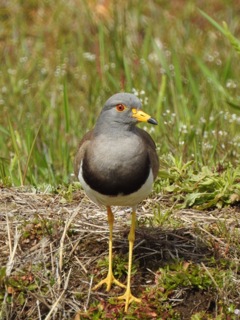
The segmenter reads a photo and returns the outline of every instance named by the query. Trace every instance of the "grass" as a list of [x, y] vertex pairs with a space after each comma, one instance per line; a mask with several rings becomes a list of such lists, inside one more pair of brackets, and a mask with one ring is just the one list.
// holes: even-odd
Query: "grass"
[[[6, 5], [1, 15], [2, 32], [1, 57], [3, 64], [1, 71], [1, 94], [0, 98], [2, 116], [0, 122], [1, 138], [0, 178], [4, 184], [15, 185], [29, 184], [37, 186], [44, 184], [56, 185], [69, 182], [69, 176], [72, 171], [72, 160], [78, 139], [92, 126], [105, 100], [114, 92], [121, 91], [142, 92], [141, 97], [145, 102], [145, 109], [159, 119], [159, 126], [151, 133], [160, 146], [160, 154], [172, 153], [175, 157], [181, 157], [186, 161], [192, 158], [198, 167], [224, 161], [238, 164], [238, 147], [240, 138], [237, 130], [239, 123], [239, 98], [237, 93], [238, 53], [239, 44], [233, 35], [237, 29], [237, 19], [227, 11], [228, 6], [221, 3], [216, 19], [220, 22], [212, 27], [202, 12], [190, 1], [179, 10], [172, 5], [162, 6], [152, 0], [149, 4], [110, 4], [102, 6], [93, 2], [75, 1], [64, 4], [59, 1], [54, 6], [48, 3], [29, 2], [25, 4], [17, 2], [13, 5]], [[214, 11], [208, 10], [213, 17], [208, 19], [213, 25]], [[221, 25], [221, 20], [226, 20], [225, 27]], [[159, 16], [162, 20], [159, 26]], [[170, 29], [168, 18], [171, 22]], [[231, 31], [226, 28], [226, 23]], [[224, 34], [219, 34], [218, 29]]]
[[[0, 237], [5, 250], [0, 266], [0, 298], [2, 318], [30, 317], [26, 310], [32, 310], [33, 320], [41, 314], [50, 319], [72, 316], [79, 306], [81, 319], [103, 319], [109, 317], [123, 319], [158, 319], [160, 314], [163, 319], [236, 319], [240, 308], [239, 295], [239, 224], [238, 207], [240, 199], [239, 181], [240, 135], [239, 63], [240, 41], [237, 3], [229, 1], [213, 1], [209, 4], [191, 1], [182, 2], [134, 1], [120, 3], [77, 0], [67, 1], [18, 1], [2, 3], [0, 13], [0, 56], [1, 60], [0, 83], [0, 197], [5, 215], [0, 218], [3, 226]], [[92, 278], [84, 270], [89, 269], [94, 274], [104, 272], [106, 251], [102, 252], [96, 240], [96, 248], [100, 261], [98, 267], [94, 255], [88, 260], [91, 267], [80, 262], [81, 277], [74, 263], [67, 258], [65, 242], [73, 255], [79, 254], [75, 245], [82, 236], [88, 244], [90, 240], [73, 217], [66, 225], [67, 213], [62, 211], [61, 206], [74, 210], [80, 201], [82, 211], [88, 212], [89, 207], [73, 177], [73, 159], [79, 139], [94, 125], [96, 118], [107, 98], [117, 91], [133, 92], [142, 99], [144, 109], [159, 121], [158, 127], [143, 127], [150, 132], [157, 144], [161, 166], [152, 197], [146, 205], [146, 214], [139, 219], [140, 230], [149, 225], [149, 234], [156, 228], [171, 230], [174, 240], [187, 237], [185, 233], [178, 237], [178, 230], [187, 227], [194, 239], [202, 239], [206, 253], [212, 252], [205, 261], [203, 252], [199, 252], [198, 261], [194, 260], [194, 250], [198, 250], [198, 240], [191, 245], [194, 249], [189, 256], [187, 246], [183, 252], [178, 247], [176, 256], [173, 247], [155, 248], [154, 267], [141, 254], [148, 254], [152, 245], [150, 239], [148, 248], [141, 244], [148, 236], [140, 238], [140, 250], [136, 250], [136, 287], [141, 289], [139, 283], [152, 283], [142, 291], [143, 305], [133, 307], [129, 315], [125, 316], [115, 303], [107, 304], [105, 295], [91, 295], [88, 286]], [[36, 262], [31, 271], [18, 247], [28, 251], [31, 247], [41, 245], [47, 253], [42, 256], [43, 264]], [[115, 259], [116, 274], [124, 278], [126, 261], [119, 245]], [[84, 262], [93, 248], [84, 243]], [[156, 243], [164, 243], [164, 237], [158, 240], [157, 232], [151, 235]], [[191, 315], [183, 306], [189, 299], [192, 309]], [[64, 306], [60, 312], [54, 309], [61, 300]], [[194, 307], [194, 295], [202, 307]], [[77, 285], [73, 285], [72, 277], [78, 278]], [[36, 309], [30, 302], [34, 300], [39, 305]], [[79, 191], [81, 195], [79, 201], [74, 200]], [[44, 239], [51, 244], [46, 250]], [[11, 260], [16, 267], [9, 270]], [[44, 208], [48, 211], [48, 216], [44, 216]], [[149, 269], [153, 277], [148, 280]], [[24, 196], [19, 188], [24, 186]], [[53, 294], [56, 287], [58, 295]], [[36, 196], [40, 191], [41, 199]]]

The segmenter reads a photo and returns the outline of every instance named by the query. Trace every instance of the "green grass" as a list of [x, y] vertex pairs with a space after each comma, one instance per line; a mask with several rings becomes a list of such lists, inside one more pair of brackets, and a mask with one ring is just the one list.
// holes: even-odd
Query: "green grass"
[[[211, 4], [193, 1], [130, 1], [126, 2], [73, 0], [69, 1], [17, 1], [2, 3], [0, 10], [0, 187], [30, 186], [39, 191], [53, 191], [60, 206], [72, 203], [79, 184], [73, 181], [73, 160], [78, 143], [87, 130], [92, 128], [105, 101], [113, 94], [120, 91], [134, 92], [142, 99], [144, 110], [159, 121], [159, 126], [143, 126], [153, 137], [156, 142], [160, 160], [160, 170], [153, 195], [158, 197], [160, 193], [163, 198], [150, 204], [155, 217], [143, 219], [139, 225], [162, 228], [167, 226], [177, 232], [184, 224], [172, 214], [177, 210], [192, 208], [199, 210], [217, 210], [239, 204], [240, 200], [240, 130], [240, 97], [239, 93], [240, 49], [239, 9], [237, 2], [213, 0]], [[214, 255], [211, 261], [191, 264], [185, 257], [163, 264], [154, 274], [155, 284], [142, 293], [143, 304], [138, 308], [133, 306], [129, 315], [123, 314], [122, 306], [107, 304], [100, 295], [93, 298], [85, 311], [81, 310], [83, 319], [102, 319], [116, 316], [113, 311], [122, 319], [157, 319], [159, 313], [165, 319], [179, 319], [182, 311], [171, 297], [178, 299], [177, 293], [185, 299], [187, 292], [214, 296], [215, 307], [199, 309], [209, 311], [208, 319], [233, 319], [239, 310], [239, 235], [237, 218], [226, 226], [224, 218], [194, 229], [196, 239], [202, 231], [201, 239], [206, 236], [209, 251]], [[28, 298], [28, 292], [39, 288], [39, 294], [46, 293], [49, 288], [54, 291], [55, 275], [53, 267], [43, 266], [46, 273], [46, 288], [37, 282], [40, 265], [33, 280], [24, 267], [7, 278], [5, 264], [0, 269], [0, 300], [10, 304], [16, 299], [16, 306], [23, 306]], [[36, 214], [28, 231], [29, 222], [19, 221], [25, 240], [36, 238], [36, 243], [46, 236], [57, 245], [66, 221], [61, 217], [54, 232], [54, 222], [48, 223], [50, 218]], [[126, 273], [126, 263], [121, 254], [115, 257], [115, 273], [122, 278]], [[94, 272], [106, 271], [107, 263], [103, 258]], [[207, 319], [203, 310], [192, 314], [191, 319]], [[18, 293], [12, 296], [12, 292], [3, 293], [6, 287]], [[139, 263], [133, 265], [138, 275]], [[231, 213], [230, 208], [226, 215], [229, 222]], [[86, 276], [79, 283], [87, 283]], [[89, 288], [84, 291], [84, 300]], [[184, 232], [178, 239], [186, 237]], [[4, 243], [11, 243], [8, 238]], [[59, 234], [55, 237], [56, 229]]]
[[[186, 161], [193, 160], [196, 167], [200, 169], [203, 164], [209, 166], [224, 162], [238, 165], [240, 136], [238, 128], [240, 119], [239, 110], [238, 82], [239, 66], [239, 40], [233, 35], [238, 29], [237, 15], [234, 15], [234, 4], [231, 8], [226, 4], [220, 4], [218, 14], [212, 8], [206, 11], [204, 5], [200, 8], [209, 14], [199, 11], [192, 1], [188, 1], [180, 10], [172, 4], [162, 5], [152, 0], [147, 4], [136, 2], [106, 6], [103, 12], [97, 4], [80, 1], [48, 3], [31, 1], [22, 3], [17, 1], [14, 5], [6, 5], [1, 12], [1, 51], [0, 104], [1, 108], [0, 129], [0, 178], [3, 185], [16, 185], [29, 184], [37, 186], [44, 184], [56, 185], [70, 182], [72, 170], [72, 161], [78, 141], [86, 131], [92, 127], [99, 112], [108, 96], [118, 91], [140, 92], [146, 111], [158, 118], [159, 124], [152, 133], [159, 147], [159, 155], [171, 154]], [[222, 20], [227, 22], [222, 26]]]

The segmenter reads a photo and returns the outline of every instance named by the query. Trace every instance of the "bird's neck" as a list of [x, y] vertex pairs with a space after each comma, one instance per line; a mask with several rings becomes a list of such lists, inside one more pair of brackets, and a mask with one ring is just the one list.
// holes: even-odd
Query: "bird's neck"
[[111, 124], [107, 123], [101, 123], [101, 125], [96, 124], [95, 128], [94, 129], [94, 133], [95, 135], [104, 134], [115, 136], [119, 136], [120, 134], [125, 135], [129, 135], [130, 131], [132, 133], [134, 133], [136, 129], [134, 124], [130, 123], [123, 123], [115, 122], [111, 122]]

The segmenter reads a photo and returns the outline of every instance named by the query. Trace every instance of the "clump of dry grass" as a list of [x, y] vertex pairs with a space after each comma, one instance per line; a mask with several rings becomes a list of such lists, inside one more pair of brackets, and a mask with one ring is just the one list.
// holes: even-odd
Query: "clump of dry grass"
[[[1, 319], [70, 319], [76, 315], [84, 318], [84, 314], [99, 303], [102, 304], [108, 296], [105, 292], [92, 292], [91, 289], [94, 278], [102, 277], [96, 262], [107, 256], [108, 227], [105, 211], [100, 209], [88, 200], [81, 191], [73, 193], [73, 200], [69, 202], [59, 194], [46, 194], [27, 189], [1, 188], [0, 193], [0, 244], [1, 248], [0, 267], [0, 275]], [[142, 292], [148, 288], [155, 288], [159, 268], [163, 268], [169, 263], [178, 259], [202, 265], [203, 269], [211, 275], [214, 284], [214, 277], [208, 269], [211, 264], [210, 259], [219, 259], [234, 260], [235, 270], [233, 281], [239, 284], [236, 266], [239, 266], [239, 244], [237, 238], [239, 231], [240, 212], [237, 207], [207, 212], [202, 212], [194, 210], [179, 210], [172, 208], [167, 195], [161, 198], [157, 195], [142, 204], [138, 211], [139, 228], [136, 233], [136, 243], [134, 252], [135, 260], [135, 274], [133, 278], [133, 290]], [[127, 236], [130, 211], [118, 207], [114, 230], [114, 251], [121, 257], [117, 263], [126, 263], [128, 247]], [[159, 208], [162, 216], [170, 209], [171, 214], [164, 227], [157, 227], [154, 221], [158, 213], [153, 214], [155, 208]], [[238, 301], [231, 288], [218, 288], [228, 301]], [[111, 291], [111, 296], [118, 295], [118, 289], [114, 287]]]

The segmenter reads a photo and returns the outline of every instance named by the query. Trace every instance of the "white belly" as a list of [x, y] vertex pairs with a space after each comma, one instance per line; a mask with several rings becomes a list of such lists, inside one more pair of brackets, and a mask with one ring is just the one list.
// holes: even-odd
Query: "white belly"
[[124, 195], [120, 194], [116, 196], [111, 196], [103, 195], [96, 191], [90, 188], [90, 187], [84, 180], [82, 174], [82, 163], [81, 163], [78, 177], [80, 182], [88, 197], [95, 203], [99, 205], [112, 206], [127, 206], [134, 207], [139, 203], [145, 199], [148, 195], [151, 192], [154, 179], [153, 176], [152, 170], [151, 169], [148, 177], [145, 183], [142, 185], [140, 189], [133, 193], [128, 195]]

